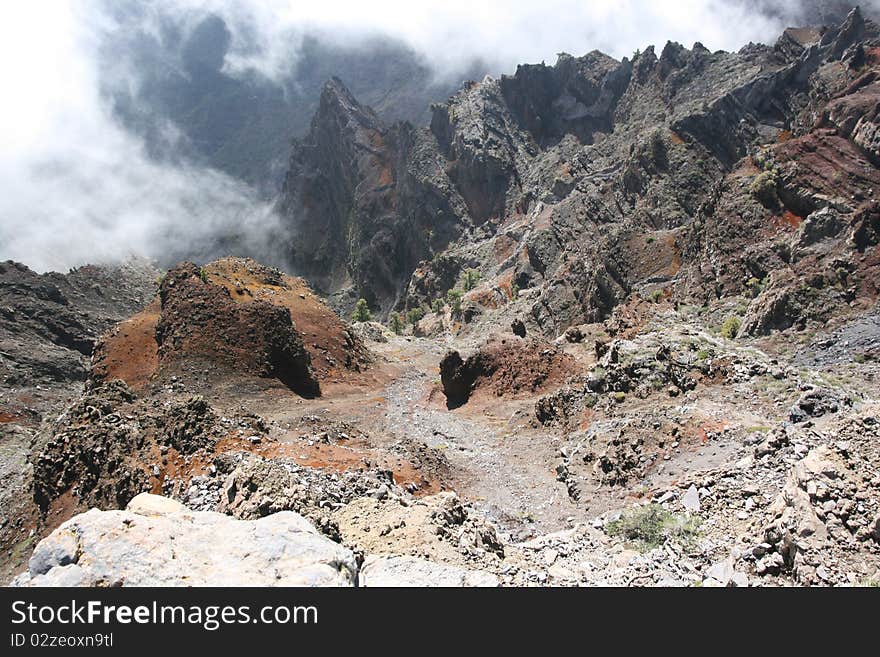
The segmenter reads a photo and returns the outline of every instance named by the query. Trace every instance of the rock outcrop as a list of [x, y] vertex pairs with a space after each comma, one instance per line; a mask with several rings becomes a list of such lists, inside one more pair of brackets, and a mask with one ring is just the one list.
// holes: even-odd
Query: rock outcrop
[[460, 233], [464, 207], [445, 173], [444, 165], [429, 134], [402, 122], [387, 127], [372, 110], [359, 104], [336, 77], [326, 84], [308, 136], [295, 144], [278, 208], [291, 227], [290, 256], [297, 273], [309, 278], [321, 291], [333, 293], [354, 287], [358, 295], [366, 299], [372, 307], [386, 310], [397, 304], [404, 285], [420, 260], [443, 248]]
[[877, 188], [877, 26], [854, 9], [836, 28], [788, 30], [774, 47], [750, 44], [737, 53], [711, 52], [699, 43], [690, 48], [668, 42], [658, 54], [652, 46], [621, 62], [596, 52], [577, 58], [562, 54], [555, 65], [523, 65], [512, 76], [467, 83], [445, 103], [434, 106], [430, 132], [383, 125], [336, 81], [329, 82], [308, 138], [295, 147], [281, 205], [295, 234], [290, 243], [298, 266], [326, 291], [345, 291], [349, 305], [361, 295], [382, 311], [429, 307], [453, 288], [464, 271], [476, 268], [487, 285], [507, 293], [476, 296], [463, 318], [466, 325], [513, 302], [545, 333], [556, 337], [575, 324], [605, 320], [627, 298], [665, 286], [681, 301], [692, 302], [739, 294], [751, 279], [789, 278], [793, 283], [775, 287], [770, 298], [758, 300], [743, 334], [759, 334], [825, 319], [833, 308], [876, 298], [876, 262], [867, 252], [877, 239], [873, 190]]
[[507, 338], [493, 338], [465, 360], [457, 351], [450, 351], [441, 362], [439, 367], [443, 391], [447, 399], [447, 405], [451, 410], [464, 405], [476, 390], [481, 389], [499, 395], [514, 395], [524, 392], [535, 393], [555, 384], [560, 385], [566, 377], [574, 373], [575, 369], [572, 358], [554, 346], [534, 339], [525, 340], [511, 336]]
[[65, 384], [84, 381], [88, 375], [89, 358], [101, 334], [117, 322], [142, 308], [153, 294], [158, 271], [147, 262], [137, 261], [118, 266], [87, 266], [75, 269], [66, 274], [54, 273], [38, 274], [22, 264], [8, 261], [0, 264], [0, 377], [6, 386], [21, 387], [39, 384]]
[[302, 337], [295, 327], [288, 309], [258, 299], [245, 305], [235, 302], [226, 288], [211, 282], [199, 267], [186, 262], [169, 271], [163, 279], [160, 288], [161, 313], [156, 331], [160, 367], [167, 371], [185, 366], [189, 363], [226, 369], [235, 373], [276, 378], [303, 396], [314, 396], [320, 393], [319, 385], [312, 372], [310, 356], [304, 347]]
[[352, 552], [322, 536], [304, 517], [292, 512], [280, 512], [256, 521], [241, 521], [218, 513], [189, 511], [185, 507], [161, 497], [138, 495], [124, 512], [91, 510], [64, 523], [36, 547], [25, 574], [16, 579], [13, 585], [26, 586], [352, 586], [356, 583], [357, 565]]

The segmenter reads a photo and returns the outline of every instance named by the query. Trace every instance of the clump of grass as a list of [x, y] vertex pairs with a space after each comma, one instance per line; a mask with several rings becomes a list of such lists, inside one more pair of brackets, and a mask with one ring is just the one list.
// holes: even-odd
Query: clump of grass
[[686, 547], [693, 546], [699, 535], [699, 525], [695, 519], [674, 514], [658, 504], [649, 505], [628, 510], [618, 519], [605, 526], [608, 535], [622, 538], [639, 550], [648, 551], [669, 542], [674, 542]]
[[626, 394], [623, 392], [618, 391], [618, 392], [613, 393], [613, 397], [615, 402], [619, 404], [623, 403], [626, 399]]
[[721, 336], [728, 339], [732, 339], [736, 337], [741, 326], [741, 322], [739, 318], [735, 316], [730, 316], [725, 320], [720, 329]]
[[773, 207], [778, 205], [778, 201], [777, 190], [779, 181], [775, 171], [770, 170], [761, 173], [753, 180], [749, 188], [750, 193], [761, 203], [766, 207]]

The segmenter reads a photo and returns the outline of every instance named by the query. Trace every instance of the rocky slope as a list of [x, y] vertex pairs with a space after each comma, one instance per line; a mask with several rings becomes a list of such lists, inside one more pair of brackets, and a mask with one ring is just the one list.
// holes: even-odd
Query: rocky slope
[[751, 334], [792, 324], [791, 316], [818, 322], [853, 303], [864, 308], [876, 299], [874, 189], [876, 182], [873, 105], [877, 27], [855, 10], [838, 27], [789, 29], [774, 46], [749, 45], [736, 54], [668, 43], [658, 55], [652, 47], [619, 62], [598, 52], [577, 58], [562, 54], [555, 66], [523, 65], [511, 76], [468, 83], [445, 104], [434, 106], [430, 130], [416, 130], [405, 124], [385, 125], [335, 80], [327, 84], [309, 137], [294, 149], [280, 207], [289, 219], [293, 262], [325, 292], [342, 292], [349, 306], [360, 295], [380, 311], [428, 308], [455, 286], [467, 269], [478, 271], [482, 284], [474, 315], [512, 304], [543, 332], [556, 336], [575, 324], [606, 319], [629, 295], [672, 294], [678, 302], [699, 303], [748, 291], [756, 296], [743, 330]]

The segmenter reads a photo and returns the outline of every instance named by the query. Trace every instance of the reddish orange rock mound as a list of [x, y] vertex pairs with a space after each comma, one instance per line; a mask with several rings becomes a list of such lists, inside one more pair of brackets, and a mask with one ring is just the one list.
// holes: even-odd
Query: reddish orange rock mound
[[288, 308], [261, 300], [243, 304], [234, 301], [228, 289], [211, 281], [203, 270], [191, 263], [184, 263], [167, 272], [160, 287], [161, 312], [156, 329], [156, 338], [160, 368], [166, 371], [180, 370], [185, 374], [189, 365], [200, 367], [205, 365], [253, 376], [276, 378], [301, 395], [312, 396], [320, 394], [319, 384], [312, 370], [310, 354], [304, 348], [302, 337], [295, 327]]
[[525, 340], [512, 336], [492, 338], [474, 354], [464, 360], [457, 351], [450, 351], [440, 364], [441, 380], [448, 407], [452, 409], [463, 405], [478, 391], [485, 391], [496, 396], [515, 396], [523, 393], [534, 394], [563, 384], [566, 378], [576, 373], [578, 369], [573, 358], [554, 345], [535, 339]]
[[285, 308], [290, 312], [297, 330], [303, 336], [304, 346], [311, 356], [312, 366], [320, 380], [342, 376], [346, 372], [359, 372], [368, 367], [371, 359], [367, 349], [340, 318], [315, 294], [303, 279], [288, 276], [276, 269], [264, 266], [250, 259], [226, 258], [208, 264], [203, 269], [210, 282], [225, 287], [233, 300], [245, 304], [261, 301]]
[[122, 380], [135, 390], [142, 390], [146, 388], [157, 371], [159, 366], [156, 330], [161, 310], [161, 306], [157, 296], [143, 311], [120, 323], [101, 339], [96, 346], [92, 359], [92, 377], [101, 381]]
[[347, 326], [303, 281], [249, 259], [225, 258], [201, 267], [185, 263], [171, 270], [162, 282], [160, 295], [147, 308], [118, 325], [98, 342], [93, 356], [92, 375], [96, 381], [123, 380], [135, 390], [145, 390], [158, 373], [186, 375], [187, 370], [220, 368], [246, 375], [277, 378], [299, 393], [308, 396], [318, 394], [319, 382], [337, 380], [366, 369], [371, 361], [369, 351]]

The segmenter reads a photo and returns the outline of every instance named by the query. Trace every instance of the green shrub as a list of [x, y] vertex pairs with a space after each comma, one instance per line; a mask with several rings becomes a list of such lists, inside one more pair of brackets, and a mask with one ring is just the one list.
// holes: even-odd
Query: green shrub
[[752, 276], [747, 282], [745, 286], [746, 288], [746, 296], [753, 298], [757, 297], [761, 292], [763, 288], [763, 284], [762, 281]]
[[389, 317], [389, 327], [395, 334], [399, 335], [402, 333], [404, 326], [403, 322], [399, 313], [392, 312]]
[[650, 550], [669, 542], [676, 542], [686, 547], [693, 545], [699, 535], [698, 523], [692, 519], [676, 515], [656, 503], [632, 509], [623, 513], [621, 518], [608, 524], [605, 529], [608, 535], [622, 538], [640, 550]]
[[615, 392], [613, 395], [614, 401], [619, 404], [623, 403], [626, 399], [626, 394], [623, 392]]
[[433, 313], [437, 314], [441, 314], [443, 310], [444, 306], [444, 301], [438, 298], [433, 301], [431, 307]]
[[420, 307], [412, 309], [408, 311], [406, 316], [407, 322], [415, 327], [415, 326], [426, 314], [424, 309]]
[[732, 339], [736, 337], [741, 326], [741, 322], [739, 318], [735, 316], [730, 316], [725, 320], [720, 329], [721, 336], [728, 339]]
[[371, 320], [372, 318], [371, 312], [368, 304], [366, 300], [361, 297], [357, 302], [351, 319], [356, 322], [366, 322]]
[[207, 271], [202, 267], [200, 267], [199, 270], [199, 276], [203, 283], [208, 283], [209, 279]]
[[462, 313], [462, 292], [454, 289], [447, 292], [447, 302], [453, 315], [457, 317]]
[[650, 294], [649, 298], [652, 303], [658, 303], [662, 300], [663, 296], [663, 289], [656, 289]]
[[469, 291], [473, 290], [476, 286], [480, 278], [480, 275], [478, 271], [473, 269], [467, 269], [462, 276], [462, 284], [465, 291]]
[[770, 170], [763, 172], [756, 176], [750, 185], [749, 192], [760, 202], [764, 205], [770, 207], [778, 205], [778, 198], [777, 193], [778, 183], [778, 179], [775, 171]]

